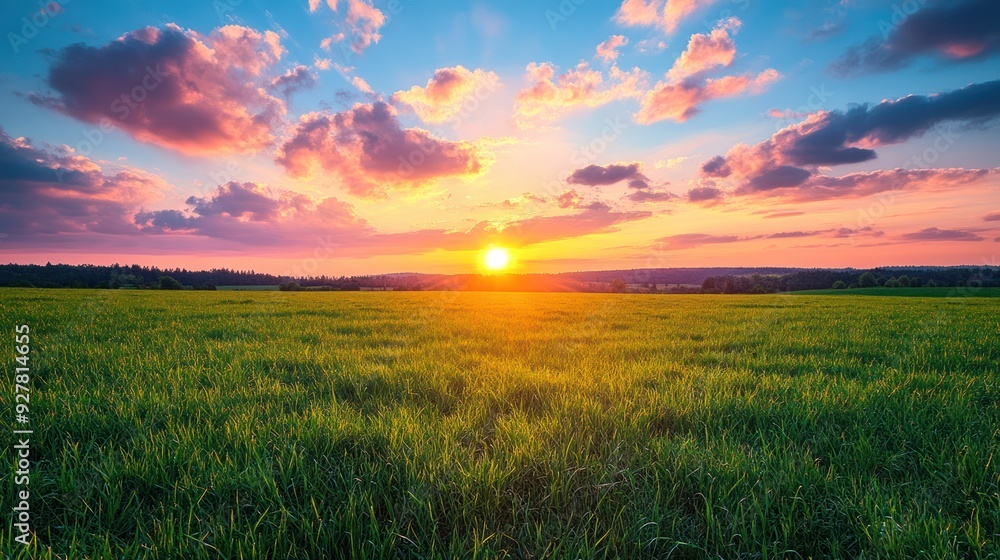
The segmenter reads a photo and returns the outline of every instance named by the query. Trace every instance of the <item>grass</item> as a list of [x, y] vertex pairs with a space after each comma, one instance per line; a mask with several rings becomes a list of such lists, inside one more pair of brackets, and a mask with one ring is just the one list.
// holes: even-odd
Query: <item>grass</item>
[[278, 285], [226, 285], [224, 286], [218, 286], [216, 290], [225, 291], [278, 291]]
[[[35, 544], [27, 549], [13, 542], [9, 522], [0, 538], [2, 553], [13, 558], [646, 558], [997, 557], [1000, 552], [1000, 373], [1000, 300], [783, 296], [649, 296], [616, 294], [175, 292], [0, 289], [2, 325], [28, 323], [32, 329], [33, 399], [32, 509]], [[5, 472], [6, 496], [16, 488]]]
[[886, 296], [909, 297], [939, 297], [950, 298], [983, 297], [995, 298], [1000, 296], [1000, 288], [988, 287], [981, 288], [955, 287], [917, 287], [897, 288], [874, 287], [870, 288], [809, 290], [789, 292], [794, 295], [826, 295], [849, 296]]

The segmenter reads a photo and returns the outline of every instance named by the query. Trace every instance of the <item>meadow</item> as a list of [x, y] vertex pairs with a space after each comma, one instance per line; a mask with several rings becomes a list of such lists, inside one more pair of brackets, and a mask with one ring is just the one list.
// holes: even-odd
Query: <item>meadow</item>
[[[4, 558], [651, 558], [998, 557], [1000, 551], [1000, 299], [783, 295], [744, 296], [438, 292], [386, 293], [193, 292], [2, 289], [0, 319], [12, 350], [14, 324], [31, 325], [33, 545], [16, 544], [9, 521], [0, 536]], [[15, 494], [10, 472], [4, 472], [5, 503]], [[13, 406], [10, 389], [1, 390], [5, 415]]]

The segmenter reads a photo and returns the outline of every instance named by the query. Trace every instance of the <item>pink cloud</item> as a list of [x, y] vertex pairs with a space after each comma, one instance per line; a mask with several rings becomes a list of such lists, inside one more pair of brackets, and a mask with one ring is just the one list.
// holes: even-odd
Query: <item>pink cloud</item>
[[275, 33], [268, 31], [263, 33], [239, 26], [225, 26], [205, 36], [169, 24], [162, 29], [146, 28], [131, 32], [102, 47], [75, 44], [63, 49], [50, 69], [47, 82], [57, 93], [56, 97], [32, 96], [33, 101], [89, 123], [108, 122], [124, 130], [138, 140], [195, 155], [257, 152], [272, 143], [274, 130], [285, 111], [284, 102], [267, 93], [261, 74], [275, 64], [284, 52]]
[[523, 128], [549, 124], [568, 112], [584, 108], [594, 108], [616, 100], [640, 97], [647, 80], [646, 73], [637, 68], [628, 72], [620, 70], [617, 66], [611, 66], [606, 83], [602, 72], [590, 68], [586, 62], [582, 62], [575, 67], [557, 76], [555, 67], [549, 63], [530, 63], [526, 69], [526, 78], [530, 85], [518, 93], [515, 99], [514, 123]]
[[0, 206], [0, 231], [8, 237], [3, 244], [15, 244], [33, 236], [69, 233], [120, 233], [134, 230], [131, 214], [143, 205], [159, 200], [170, 187], [160, 178], [139, 169], [126, 166], [114, 166], [111, 171], [83, 156], [67, 151], [56, 153], [35, 148], [26, 138], [12, 138], [0, 129], [0, 194], [4, 203]]
[[684, 122], [698, 113], [701, 104], [709, 100], [736, 96], [748, 92], [755, 94], [762, 92], [771, 84], [780, 79], [780, 74], [771, 68], [755, 75], [726, 76], [701, 82], [689, 80], [678, 82], [659, 82], [643, 99], [639, 110], [634, 117], [639, 124], [649, 124], [663, 120], [669, 119], [679, 122]]
[[430, 123], [439, 123], [451, 120], [461, 115], [465, 103], [476, 97], [486, 98], [488, 92], [500, 86], [500, 78], [493, 72], [480, 69], [471, 70], [459, 65], [454, 67], [438, 68], [424, 86], [413, 86], [409, 90], [397, 91], [392, 98], [393, 102], [406, 104], [424, 121]]
[[625, 0], [617, 12], [614, 19], [617, 23], [627, 26], [656, 27], [668, 34], [672, 33], [683, 20], [701, 8], [711, 5], [716, 0]]
[[713, 69], [730, 67], [736, 55], [736, 47], [731, 35], [742, 25], [738, 18], [729, 18], [718, 23], [711, 33], [692, 35], [687, 47], [675, 61], [663, 80], [659, 82], [642, 97], [639, 111], [634, 116], [634, 120], [642, 125], [669, 119], [682, 123], [698, 113], [701, 104], [709, 100], [737, 96], [744, 93], [759, 94], [782, 76], [773, 69], [767, 69], [757, 74], [729, 75], [710, 79], [705, 75]]
[[394, 190], [412, 190], [444, 177], [472, 177], [481, 174], [491, 162], [491, 155], [482, 147], [472, 142], [455, 142], [439, 138], [420, 128], [403, 129], [393, 107], [382, 102], [357, 104], [351, 109], [336, 114], [312, 113], [303, 116], [288, 138], [279, 147], [276, 160], [293, 177], [312, 177], [320, 170], [334, 174], [345, 189], [358, 196], [381, 197]]
[[733, 62], [736, 52], [735, 44], [729, 33], [738, 30], [742, 22], [736, 18], [730, 18], [724, 21], [720, 21], [709, 34], [696, 34], [692, 35], [685, 51], [678, 57], [673, 66], [667, 73], [667, 79], [671, 81], [679, 81], [716, 67], [728, 67]]
[[[381, 38], [380, 30], [387, 21], [384, 13], [373, 6], [370, 0], [346, 0], [347, 10], [342, 23], [343, 31], [335, 34], [321, 41], [321, 48], [329, 49], [331, 42], [339, 43], [345, 40], [349, 35], [351, 39], [350, 48], [355, 54], [360, 54], [373, 43], [378, 43]], [[341, 1], [335, 0], [327, 0], [328, 8], [337, 13]], [[310, 12], [316, 12], [319, 8], [320, 2], [316, 0], [310, 0], [309, 6]]]
[[606, 62], [614, 62], [620, 54], [618, 50], [629, 43], [628, 38], [622, 35], [613, 35], [596, 47], [596, 56]]

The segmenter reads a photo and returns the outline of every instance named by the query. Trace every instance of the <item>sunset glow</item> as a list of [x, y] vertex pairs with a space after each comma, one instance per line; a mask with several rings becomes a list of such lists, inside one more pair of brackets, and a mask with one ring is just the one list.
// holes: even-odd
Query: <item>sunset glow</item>
[[507, 268], [510, 262], [510, 256], [507, 250], [499, 247], [488, 249], [484, 257], [484, 265], [488, 270], [496, 272], [501, 271]]
[[877, 3], [825, 0], [808, 6], [774, 0], [759, 2], [644, 0], [531, 4], [483, 1], [466, 5], [352, 0], [308, 3], [267, 11], [252, 3], [166, 5], [145, 10], [114, 2], [92, 9], [73, 3], [7, 3], [1, 8], [9, 24], [0, 123], [0, 249], [8, 262], [251, 268], [270, 272], [342, 275], [400, 272], [471, 273], [484, 267], [477, 254], [488, 246], [518, 247], [517, 273], [671, 267], [752, 266], [845, 267], [995, 263], [1000, 235], [997, 207], [1000, 170], [997, 154], [998, 40], [996, 1], [979, 0], [918, 4], [901, 12]]

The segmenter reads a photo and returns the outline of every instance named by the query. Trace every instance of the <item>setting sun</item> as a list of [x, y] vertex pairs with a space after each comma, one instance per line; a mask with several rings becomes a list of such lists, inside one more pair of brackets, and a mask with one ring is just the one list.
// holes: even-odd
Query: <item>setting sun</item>
[[508, 267], [510, 262], [510, 257], [509, 253], [506, 249], [499, 247], [495, 247], [490, 249], [485, 253], [484, 260], [484, 264], [487, 269], [493, 271], [500, 271]]

